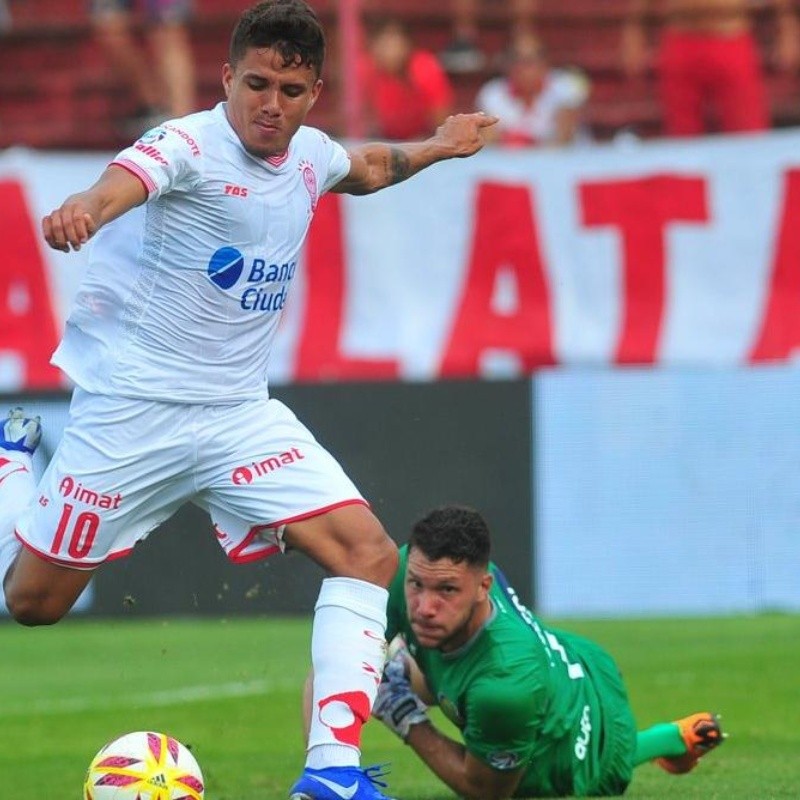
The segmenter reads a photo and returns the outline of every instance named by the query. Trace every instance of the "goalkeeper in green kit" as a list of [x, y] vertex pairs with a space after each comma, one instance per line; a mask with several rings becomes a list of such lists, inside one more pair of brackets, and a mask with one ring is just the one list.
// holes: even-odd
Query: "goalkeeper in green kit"
[[[601, 647], [580, 636], [549, 629], [520, 602], [500, 571], [490, 560], [490, 532], [481, 514], [467, 507], [449, 506], [432, 511], [414, 526], [409, 542], [401, 550], [400, 568], [390, 588], [387, 637], [402, 636], [393, 643], [372, 713], [402, 738], [443, 782], [461, 797], [479, 800], [500, 800], [511, 797], [612, 796], [624, 793], [636, 765], [652, 760], [671, 773], [688, 773], [706, 753], [725, 740], [717, 716], [704, 712], [637, 732], [622, 679], [612, 658]], [[461, 730], [463, 745], [433, 727], [426, 714], [427, 705], [436, 705]]]

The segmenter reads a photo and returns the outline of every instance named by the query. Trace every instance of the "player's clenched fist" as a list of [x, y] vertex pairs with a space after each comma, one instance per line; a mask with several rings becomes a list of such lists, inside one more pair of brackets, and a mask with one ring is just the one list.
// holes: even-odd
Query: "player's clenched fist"
[[97, 225], [92, 212], [79, 194], [67, 199], [62, 206], [44, 217], [42, 221], [42, 229], [45, 240], [50, 247], [64, 252], [68, 252], [72, 249], [76, 251], [87, 242], [97, 229]]
[[93, 186], [67, 198], [61, 206], [43, 218], [42, 229], [45, 240], [52, 248], [66, 252], [79, 250], [99, 228], [147, 200], [147, 191], [141, 179], [123, 167], [111, 163]]

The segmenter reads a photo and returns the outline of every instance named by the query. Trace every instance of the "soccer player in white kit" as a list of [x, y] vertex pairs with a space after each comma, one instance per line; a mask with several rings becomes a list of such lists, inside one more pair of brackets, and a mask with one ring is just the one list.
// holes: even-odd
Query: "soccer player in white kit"
[[0, 457], [0, 571], [10, 614], [23, 625], [53, 624], [67, 613], [102, 562], [127, 555], [139, 541], [189, 499], [209, 511], [220, 543], [233, 561], [246, 562], [289, 548], [302, 551], [327, 571], [313, 615], [312, 649], [314, 710], [305, 771], [290, 792], [292, 800], [384, 800], [372, 773], [360, 768], [360, 732], [370, 713], [383, 667], [387, 590], [398, 563], [397, 548], [339, 464], [283, 404], [268, 396], [267, 373], [270, 346], [319, 197], [325, 190], [362, 195], [388, 187], [443, 159], [470, 156], [483, 147], [483, 130], [497, 120], [481, 113], [450, 117], [427, 142], [390, 145], [374, 143], [355, 146], [349, 152], [303, 121], [320, 93], [325, 43], [317, 17], [304, 0], [267, 0], [241, 14], [222, 73], [226, 100], [215, 108], [168, 122], [150, 131], [116, 157], [93, 186], [68, 198], [41, 222], [49, 246], [69, 253], [93, 239], [89, 265], [53, 360], [75, 383], [69, 422], [61, 442], [38, 486], [33, 481], [29, 456], [38, 442], [39, 422], [14, 409], [2, 430]]

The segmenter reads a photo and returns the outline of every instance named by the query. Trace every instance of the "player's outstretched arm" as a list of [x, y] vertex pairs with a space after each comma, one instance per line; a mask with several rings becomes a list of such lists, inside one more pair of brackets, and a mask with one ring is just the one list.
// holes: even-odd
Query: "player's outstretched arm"
[[453, 158], [469, 157], [481, 150], [486, 142], [485, 132], [498, 121], [497, 117], [479, 112], [449, 116], [439, 127], [434, 135], [425, 141], [409, 143], [367, 143], [350, 149], [351, 167], [349, 174], [330, 190], [334, 192], [360, 195], [372, 193], [405, 180], [434, 163]]
[[79, 250], [100, 227], [123, 214], [132, 208], [143, 203], [147, 198], [147, 192], [141, 180], [122, 167], [111, 164], [103, 173], [96, 183], [88, 189], [68, 197], [61, 206], [42, 218], [42, 231], [47, 244], [54, 249], [66, 252]]

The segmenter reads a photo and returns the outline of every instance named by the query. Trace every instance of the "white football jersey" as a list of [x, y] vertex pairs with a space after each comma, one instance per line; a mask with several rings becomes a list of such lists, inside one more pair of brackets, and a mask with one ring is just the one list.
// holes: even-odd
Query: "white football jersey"
[[224, 102], [212, 109], [169, 122], [149, 131], [112, 161], [139, 177], [149, 192], [148, 202], [103, 227], [92, 241], [87, 272], [78, 290], [63, 338], [52, 359], [77, 385], [90, 392], [189, 403], [227, 403], [268, 396], [267, 369], [272, 341], [297, 269], [300, 251], [321, 194], [349, 174], [350, 160], [344, 149], [316, 128], [300, 127], [284, 156], [261, 160], [245, 151], [226, 117]]

